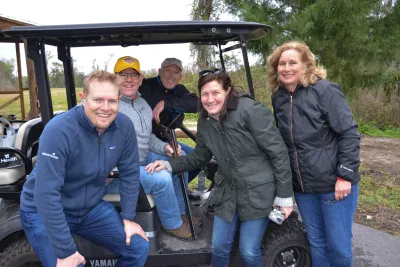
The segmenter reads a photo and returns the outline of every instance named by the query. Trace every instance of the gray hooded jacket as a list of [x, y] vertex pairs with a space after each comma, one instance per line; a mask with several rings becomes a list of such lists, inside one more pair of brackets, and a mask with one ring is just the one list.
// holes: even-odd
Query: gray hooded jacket
[[165, 148], [167, 144], [156, 137], [152, 132], [152, 109], [148, 104], [141, 96], [138, 91], [136, 98], [134, 99], [121, 95], [121, 98], [119, 102], [119, 112], [123, 113], [129, 117], [133, 123], [136, 133], [137, 140], [139, 151], [140, 164], [142, 165], [145, 164], [149, 151], [159, 154], [165, 155]]

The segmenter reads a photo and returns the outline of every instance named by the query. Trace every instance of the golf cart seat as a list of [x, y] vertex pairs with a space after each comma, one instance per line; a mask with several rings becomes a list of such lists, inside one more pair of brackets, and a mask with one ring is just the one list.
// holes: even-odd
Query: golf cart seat
[[39, 137], [43, 130], [43, 126], [40, 117], [36, 119], [30, 120], [20, 125], [17, 134], [14, 148], [0, 148], [0, 160], [2, 164], [0, 166], [0, 185], [9, 185], [14, 184], [25, 177], [25, 175], [30, 173], [36, 161], [36, 157]]
[[[139, 212], [147, 212], [152, 210], [155, 206], [155, 204], [151, 194], [146, 194], [143, 188], [140, 184], [139, 197], [138, 195], [137, 209], [135, 209]], [[116, 194], [112, 193], [114, 194], [106, 194], [103, 198], [103, 200], [107, 201], [114, 204], [116, 207], [120, 207], [120, 200], [121, 202], [120, 194]], [[117, 168], [113, 168], [113, 173], [112, 177], [111, 175], [108, 177], [112, 178], [116, 178], [115, 179], [119, 178], [119, 172]]]
[[13, 184], [25, 177], [25, 168], [24, 159], [21, 155], [17, 153], [15, 149], [7, 148], [0, 148], [0, 186], [5, 186]]

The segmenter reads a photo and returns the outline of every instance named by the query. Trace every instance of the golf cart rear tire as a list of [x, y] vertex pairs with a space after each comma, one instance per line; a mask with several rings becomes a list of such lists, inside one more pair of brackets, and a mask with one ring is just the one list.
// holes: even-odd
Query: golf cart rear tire
[[[295, 218], [289, 218], [281, 225], [270, 222], [262, 241], [261, 248], [263, 256], [263, 267], [282, 267], [286, 266], [303, 267], [311, 267], [311, 254], [309, 244], [304, 226], [300, 221]], [[237, 235], [231, 251], [231, 262], [230, 267], [242, 267], [238, 243]], [[283, 257], [285, 257], [288, 261], [284, 261]]]
[[0, 267], [38, 267], [42, 265], [38, 261], [38, 259], [32, 248], [25, 237], [20, 237], [5, 248], [3, 252], [0, 256]]
[[309, 243], [304, 225], [298, 219], [288, 218], [281, 226], [271, 222], [265, 234], [262, 242], [263, 266], [268, 267], [281, 267], [286, 266], [311, 267], [311, 252]]

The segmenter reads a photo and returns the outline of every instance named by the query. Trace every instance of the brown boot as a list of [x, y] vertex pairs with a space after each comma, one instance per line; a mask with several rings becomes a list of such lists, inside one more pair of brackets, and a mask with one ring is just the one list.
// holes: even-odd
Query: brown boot
[[[192, 220], [195, 227], [199, 227], [203, 225], [203, 220], [201, 218], [195, 217], [193, 215]], [[187, 215], [185, 214], [186, 215], [181, 215], [182, 221], [188, 224], [189, 226], [189, 220]]]
[[172, 236], [176, 237], [179, 239], [187, 240], [192, 238], [192, 236], [189, 225], [183, 221], [180, 227], [176, 229], [166, 229], [164, 228], [165, 233]]

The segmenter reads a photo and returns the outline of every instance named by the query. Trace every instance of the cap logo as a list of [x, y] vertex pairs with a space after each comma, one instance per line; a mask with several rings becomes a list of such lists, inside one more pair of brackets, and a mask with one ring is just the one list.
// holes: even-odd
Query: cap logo
[[128, 63], [133, 63], [131, 64], [135, 63], [135, 60], [133, 58], [127, 58], [123, 60]]

